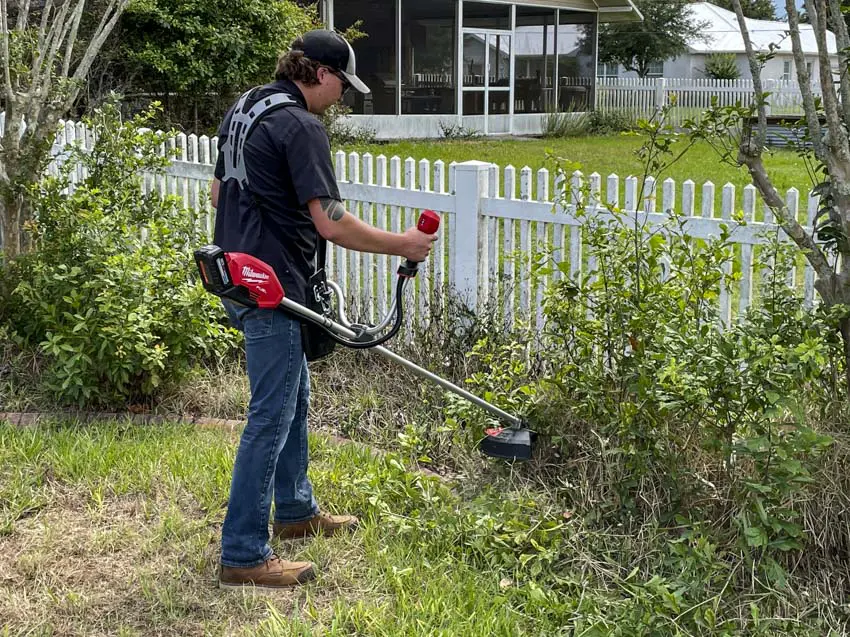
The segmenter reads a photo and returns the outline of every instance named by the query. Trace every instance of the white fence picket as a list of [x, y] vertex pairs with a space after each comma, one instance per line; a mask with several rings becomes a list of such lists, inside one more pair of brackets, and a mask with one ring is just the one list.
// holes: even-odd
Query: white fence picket
[[[743, 317], [746, 313], [752, 301], [753, 257], [753, 245], [748, 243], [741, 243], [741, 278], [739, 290], [739, 317]], [[753, 223], [755, 217], [756, 189], [752, 184], [748, 184], [743, 191], [743, 218], [745, 223]]]
[[[385, 316], [391, 303], [390, 299], [392, 292], [389, 288], [392, 281], [392, 277], [389, 267], [390, 263], [388, 254], [378, 255], [377, 268], [377, 311], [379, 316]], [[381, 153], [376, 159], [376, 165], [375, 182], [377, 187], [384, 188], [388, 187], [387, 172], [387, 157]], [[377, 220], [376, 224], [379, 229], [390, 231], [390, 222], [389, 209], [386, 204], [377, 204]]]
[[[728, 183], [723, 187], [722, 194], [722, 203], [721, 214], [723, 221], [727, 223], [731, 220], [735, 203], [735, 185]], [[719, 302], [720, 304], [720, 320], [723, 325], [729, 325], [731, 318], [731, 293], [725, 281], [721, 281]], [[726, 262], [722, 267], [725, 274], [728, 276], [732, 274], [732, 262]]]

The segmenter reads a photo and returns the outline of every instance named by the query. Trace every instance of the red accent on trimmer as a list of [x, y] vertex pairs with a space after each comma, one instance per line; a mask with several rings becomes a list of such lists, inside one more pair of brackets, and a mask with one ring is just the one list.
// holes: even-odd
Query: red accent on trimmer
[[230, 252], [225, 254], [229, 271], [235, 285], [242, 286], [247, 289], [250, 297], [260, 308], [273, 309], [279, 306], [284, 297], [284, 291], [272, 267], [261, 260], [248, 254]]

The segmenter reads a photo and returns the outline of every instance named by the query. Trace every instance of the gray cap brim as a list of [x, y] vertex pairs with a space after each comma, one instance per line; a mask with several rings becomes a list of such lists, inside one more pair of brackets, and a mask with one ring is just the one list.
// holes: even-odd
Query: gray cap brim
[[371, 92], [368, 86], [359, 78], [355, 75], [347, 73], [343, 70], [342, 73], [354, 88], [358, 91], [364, 94], [367, 94]]

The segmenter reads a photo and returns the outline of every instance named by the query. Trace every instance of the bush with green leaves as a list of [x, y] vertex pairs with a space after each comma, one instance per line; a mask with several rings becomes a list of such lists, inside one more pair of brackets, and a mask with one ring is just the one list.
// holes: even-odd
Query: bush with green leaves
[[593, 110], [589, 114], [587, 122], [587, 129], [591, 134], [602, 135], [606, 135], [631, 131], [636, 128], [636, 118], [629, 112], [622, 110]]
[[347, 119], [351, 113], [351, 109], [344, 104], [338, 103], [328, 108], [320, 118], [325, 127], [332, 147], [349, 144], [370, 144], [376, 141], [376, 132], [372, 127], [358, 125]]
[[[687, 218], [674, 217], [657, 226], [615, 209], [601, 213], [580, 209], [585, 267], [580, 278], [571, 276], [570, 263], [544, 259], [535, 267], [539, 274], [561, 273], [545, 294], [544, 309], [547, 326], [533, 356], [524, 345], [482, 341], [472, 354], [481, 364], [467, 382], [471, 389], [507, 410], [530, 415], [533, 425], [563, 457], [583, 458], [584, 473], [596, 471], [594, 515], [601, 519], [639, 520], [658, 519], [664, 524], [718, 520], [714, 531], [733, 542], [771, 584], [781, 585], [783, 554], [803, 548], [806, 540], [797, 503], [811, 481], [815, 464], [831, 440], [813, 429], [805, 412], [808, 406], [826, 404], [839, 388], [841, 347], [830, 326], [838, 317], [819, 309], [805, 310], [800, 296], [785, 283], [796, 252], [775, 236], [761, 250], [762, 276], [755, 306], [722, 329], [718, 298], [721, 285], [732, 291], [740, 276], [734, 268], [733, 221], [714, 239], [705, 241], [689, 235]], [[478, 434], [487, 423], [473, 410], [453, 403], [449, 415], [454, 421], [469, 423]]]
[[566, 112], [548, 111], [543, 117], [543, 136], [556, 138], [575, 137], [586, 135], [590, 129], [590, 123], [591, 113], [587, 112]]
[[162, 172], [169, 161], [158, 153], [164, 138], [143, 128], [155, 114], [151, 111], [122, 123], [116, 104], [107, 104], [85, 120], [96, 141], [89, 153], [77, 147], [67, 148], [57, 175], [44, 178], [31, 193], [37, 217], [31, 228], [36, 250], [6, 266], [6, 277], [17, 284], [6, 296], [6, 315], [12, 328], [25, 345], [39, 346], [49, 361], [45, 382], [60, 400], [80, 404], [102, 404], [146, 399], [165, 383], [174, 382], [202, 358], [223, 355], [234, 345], [237, 334], [225, 324], [220, 304], [197, 284], [191, 251], [203, 241], [191, 217], [176, 198], [142, 190], [143, 170], [149, 177]]
[[237, 3], [218, 0], [134, 0], [126, 8], [113, 35], [106, 43], [92, 73], [93, 81], [88, 85], [87, 103], [89, 107], [96, 106], [113, 90], [126, 95], [125, 113], [139, 106], [146, 107], [151, 100], [159, 100], [165, 106], [157, 118], [157, 127], [175, 126], [197, 133], [216, 134], [222, 116], [238, 95], [252, 86], [272, 81], [278, 56], [299, 35], [319, 25], [315, 6], [288, 0], [243, 0]]
[[732, 80], [739, 79], [741, 74], [738, 68], [735, 54], [731, 53], [712, 53], [706, 56], [704, 73], [708, 78], [719, 80]]

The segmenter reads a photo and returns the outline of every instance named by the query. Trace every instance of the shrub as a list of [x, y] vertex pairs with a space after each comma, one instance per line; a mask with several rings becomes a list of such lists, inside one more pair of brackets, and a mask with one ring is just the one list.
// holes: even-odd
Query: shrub
[[[581, 481], [596, 465], [600, 482], [594, 486], [594, 514], [635, 520], [658, 519], [661, 523], [718, 520], [717, 533], [734, 536], [739, 547], [773, 585], [782, 585], [781, 555], [805, 543], [797, 502], [810, 481], [815, 460], [831, 442], [807, 425], [805, 405], [825, 404], [835, 384], [828, 370], [840, 367], [841, 349], [832, 324], [838, 319], [819, 310], [805, 311], [800, 297], [785, 284], [795, 252], [776, 237], [764, 252], [760, 303], [726, 329], [720, 329], [718, 295], [721, 284], [732, 290], [740, 276], [733, 269], [734, 251], [728, 226], [714, 241], [698, 240], [688, 234], [686, 220], [674, 217], [661, 227], [648, 228], [630, 215], [612, 209], [607, 217], [578, 209], [584, 230], [585, 270], [579, 279], [571, 277], [569, 263], [542, 260], [536, 267], [537, 273], [563, 275], [546, 293], [544, 311], [548, 325], [533, 358], [522, 344], [502, 345], [482, 341], [472, 354], [481, 360], [481, 370], [468, 378], [472, 390], [510, 411], [531, 414], [534, 425], [565, 457], [586, 459]], [[474, 410], [455, 404], [451, 416], [481, 429], [486, 424]]]
[[342, 104], [334, 104], [322, 115], [321, 119], [327, 131], [332, 147], [349, 144], [372, 144], [376, 138], [376, 133], [374, 129], [356, 125], [346, 119], [351, 113], [351, 109]]
[[591, 134], [603, 135], [630, 131], [636, 127], [635, 117], [628, 112], [620, 110], [614, 110], [606, 111], [594, 110], [589, 113], [588, 124], [588, 129]]
[[482, 133], [474, 128], [469, 128], [457, 123], [440, 121], [439, 126], [441, 135], [444, 139], [451, 140], [472, 140], [481, 137]]
[[587, 112], [561, 113], [550, 111], [543, 116], [543, 137], [574, 137], [584, 135], [590, 130], [590, 120], [591, 114]]
[[734, 80], [740, 78], [740, 72], [737, 66], [735, 53], [713, 53], [706, 56], [704, 73], [708, 78], [719, 80]]
[[[7, 267], [7, 277], [18, 283], [7, 297], [9, 324], [26, 343], [39, 346], [49, 360], [45, 383], [60, 400], [81, 404], [143, 399], [154, 394], [163, 383], [177, 381], [201, 357], [223, 354], [233, 344], [237, 334], [225, 326], [220, 306], [195, 283], [192, 250], [202, 239], [194, 228], [191, 216], [175, 198], [142, 193], [142, 170], [152, 175], [162, 172], [168, 161], [157, 152], [165, 137], [142, 128], [155, 114], [151, 111], [122, 124], [116, 104], [109, 103], [85, 120], [96, 141], [90, 153], [69, 146], [58, 174], [42, 180], [31, 193], [36, 214], [33, 230], [36, 250]], [[75, 185], [71, 174], [84, 175]]]

